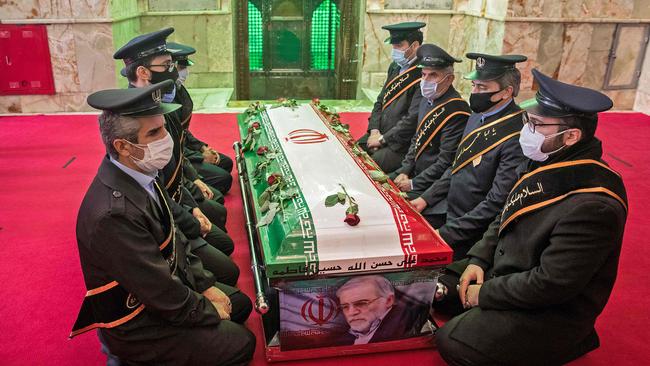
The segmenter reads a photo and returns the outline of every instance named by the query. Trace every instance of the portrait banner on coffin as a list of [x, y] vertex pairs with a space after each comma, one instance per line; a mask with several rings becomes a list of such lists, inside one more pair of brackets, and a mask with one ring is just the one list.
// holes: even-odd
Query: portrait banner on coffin
[[290, 350], [342, 346], [347, 346], [398, 340], [432, 334], [433, 328], [428, 320], [431, 301], [434, 294], [439, 272], [435, 270], [418, 270], [405, 272], [376, 274], [298, 281], [286, 281], [276, 285], [279, 289], [280, 321], [280, 350]]

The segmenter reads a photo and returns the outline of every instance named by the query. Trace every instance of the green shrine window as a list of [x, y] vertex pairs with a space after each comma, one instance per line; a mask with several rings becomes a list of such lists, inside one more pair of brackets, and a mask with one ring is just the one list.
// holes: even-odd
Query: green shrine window
[[250, 70], [263, 70], [263, 28], [262, 13], [253, 2], [249, 1], [248, 4], [248, 21], [249, 55], [249, 65]]
[[340, 24], [340, 11], [336, 0], [250, 0], [247, 2], [249, 66], [249, 71], [265, 71], [295, 69], [309, 71], [330, 71], [335, 69], [336, 41], [337, 31]]
[[333, 70], [335, 66], [334, 60], [336, 45], [336, 33], [340, 23], [340, 13], [338, 8], [332, 0], [324, 0], [315, 10], [312, 16], [311, 33], [311, 69], [318, 70]]

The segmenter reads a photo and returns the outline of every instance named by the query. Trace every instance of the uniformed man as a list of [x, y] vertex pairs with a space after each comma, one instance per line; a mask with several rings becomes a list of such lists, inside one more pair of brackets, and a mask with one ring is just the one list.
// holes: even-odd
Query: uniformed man
[[[173, 159], [161, 170], [166, 189], [173, 201], [172, 206], [175, 220], [185, 235], [189, 238], [192, 251], [201, 258], [205, 265], [220, 281], [234, 285], [239, 277], [239, 269], [228, 256], [234, 249], [233, 241], [225, 232], [225, 208], [220, 204], [205, 197], [193, 195], [188, 191], [186, 186], [205, 185], [195, 176], [190, 181], [185, 179], [186, 174], [190, 174], [194, 169], [186, 160], [182, 153], [182, 128], [176, 114], [170, 113], [165, 115], [165, 126], [174, 141]], [[149, 86], [153, 83], [169, 80], [175, 81], [177, 73], [169, 51], [166, 48], [166, 37], [173, 32], [173, 28], [167, 28], [162, 30], [139, 36], [131, 40], [114, 54], [114, 59], [124, 59], [127, 77], [131, 87], [138, 88]], [[172, 102], [175, 93], [174, 82], [162, 94], [162, 101]]]
[[497, 56], [468, 52], [467, 57], [476, 61], [476, 69], [465, 78], [472, 80], [473, 89], [470, 98], [470, 107], [474, 113], [469, 118], [452, 164], [442, 176], [434, 183], [425, 199], [421, 196], [411, 202], [420, 213], [427, 207], [434, 207], [435, 212], [447, 212], [446, 219], [439, 229], [439, 234], [454, 250], [454, 259], [463, 258], [471, 246], [478, 241], [501, 209], [509, 192], [516, 180], [515, 168], [525, 160], [518, 142], [524, 111], [515, 104], [514, 97], [518, 94], [521, 76], [514, 64], [527, 60], [525, 56], [515, 55]]
[[367, 133], [359, 141], [362, 148], [369, 152], [374, 160], [385, 172], [390, 173], [399, 168], [409, 147], [416, 128], [418, 112], [421, 96], [419, 85], [421, 74], [420, 68], [416, 67], [416, 51], [423, 41], [423, 33], [419, 30], [427, 24], [420, 22], [406, 22], [382, 27], [390, 32], [390, 37], [385, 41], [392, 44], [392, 62], [388, 69], [387, 78], [370, 115]]
[[460, 300], [450, 296], [442, 301], [456, 301], [468, 310], [450, 321], [436, 333], [438, 348], [443, 358], [452, 365], [558, 365], [566, 363], [598, 347], [600, 342], [593, 326], [609, 298], [616, 276], [627, 212], [626, 191], [621, 177], [603, 162], [601, 142], [594, 136], [597, 124], [597, 113], [612, 108], [612, 100], [597, 91], [559, 82], [533, 69], [533, 75], [539, 87], [535, 105], [530, 108], [519, 138], [523, 153], [532, 160], [523, 165], [518, 178], [500, 214], [480, 241], [472, 247], [459, 283]]
[[213, 148], [206, 143], [196, 138], [189, 129], [192, 116], [193, 106], [193, 102], [191, 97], [183, 83], [189, 73], [189, 66], [194, 64], [188, 57], [197, 51], [192, 47], [177, 43], [171, 42], [167, 42], [167, 48], [171, 53], [172, 59], [177, 65], [179, 77], [176, 84], [176, 90], [174, 102], [183, 105], [176, 113], [177, 113], [184, 131], [183, 142], [185, 156], [192, 164], [205, 183], [219, 190], [222, 194], [226, 194], [230, 189], [232, 185], [232, 178], [231, 173], [233, 166], [233, 162], [231, 158], [226, 155], [219, 153]]
[[251, 301], [236, 288], [215, 282], [213, 276], [203, 269], [202, 262], [189, 251], [185, 237], [175, 224], [170, 206], [172, 201], [155, 174], [172, 158], [173, 140], [165, 128], [163, 114], [171, 112], [180, 105], [161, 103], [161, 92], [174, 84], [169, 80], [140, 88], [105, 90], [88, 96], [88, 104], [103, 111], [99, 118], [101, 136], [107, 153], [81, 204], [76, 229], [80, 259], [87, 292], [70, 337], [98, 328], [100, 338], [114, 356], [129, 364], [206, 365], [242, 364], [252, 359], [255, 343], [254, 335], [242, 325], [252, 310]]
[[[407, 154], [400, 167], [391, 175], [396, 177], [394, 181], [402, 191], [407, 192], [411, 199], [422, 197], [425, 201], [430, 200], [430, 189], [434, 182], [450, 167], [471, 111], [467, 103], [453, 87], [454, 75], [454, 63], [462, 61], [451, 56], [441, 48], [432, 44], [425, 44], [417, 49], [418, 65], [421, 69], [422, 77], [420, 87], [423, 97], [420, 102], [417, 128]], [[431, 205], [422, 211], [423, 216], [435, 227], [443, 225], [447, 210], [435, 210], [436, 206]]]

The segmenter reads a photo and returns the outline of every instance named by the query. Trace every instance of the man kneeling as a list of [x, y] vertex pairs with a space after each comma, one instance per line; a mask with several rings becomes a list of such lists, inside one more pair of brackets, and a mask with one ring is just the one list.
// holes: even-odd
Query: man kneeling
[[[252, 309], [251, 301], [236, 288], [215, 282], [213, 275], [205, 271], [199, 258], [192, 254], [182, 233], [176, 226], [169, 207], [171, 199], [157, 178], [158, 169], [162, 169], [172, 157], [173, 142], [165, 128], [163, 115], [176, 109], [180, 105], [161, 103], [161, 91], [171, 86], [173, 81], [166, 81], [141, 88], [101, 91], [88, 96], [88, 104], [104, 111], [100, 118], [100, 131], [107, 153], [82, 202], [77, 222], [77, 238], [81, 265], [88, 291], [70, 337], [99, 327], [100, 338], [112, 355], [129, 364], [182, 365], [239, 365], [251, 361], [255, 346], [255, 339], [252, 333], [241, 325], [248, 317]], [[143, 161], [153, 169], [145, 169]]]
[[568, 362], [598, 347], [599, 341], [593, 325], [606, 304], [615, 280], [627, 212], [626, 192], [621, 177], [603, 163], [601, 142], [595, 136], [597, 113], [612, 108], [611, 100], [599, 92], [559, 82], [533, 70], [539, 89], [536, 98], [537, 105], [528, 110], [529, 116], [521, 131], [520, 142], [523, 153], [532, 160], [521, 170], [519, 180], [511, 191], [502, 212], [484, 235], [468, 252], [469, 261], [452, 263], [461, 279], [448, 273], [440, 279], [446, 286], [446, 296], [433, 304], [437, 311], [450, 304], [458, 304], [460, 314], [444, 325], [436, 334], [440, 354], [450, 365], [556, 365]]

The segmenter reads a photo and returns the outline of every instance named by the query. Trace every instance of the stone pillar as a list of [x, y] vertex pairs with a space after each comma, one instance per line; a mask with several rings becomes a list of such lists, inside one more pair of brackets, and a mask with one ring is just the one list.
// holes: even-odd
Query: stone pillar
[[637, 90], [634, 106], [634, 110], [640, 112], [650, 115], [650, 47], [647, 47], [646, 50], [644, 62]]

